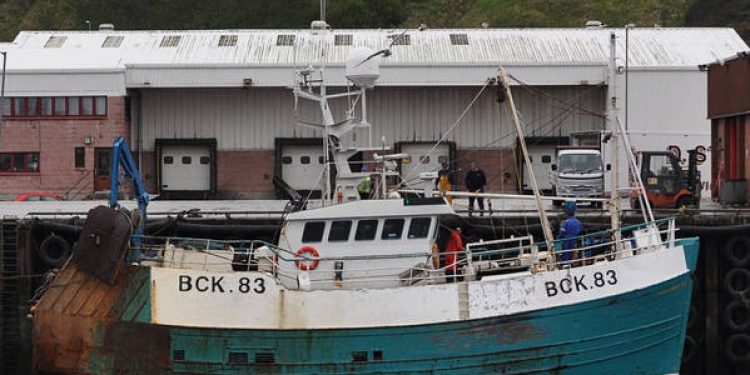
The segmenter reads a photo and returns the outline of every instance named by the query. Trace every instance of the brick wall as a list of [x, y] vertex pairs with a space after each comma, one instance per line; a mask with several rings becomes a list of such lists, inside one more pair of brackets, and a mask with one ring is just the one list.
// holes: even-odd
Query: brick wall
[[[107, 116], [94, 118], [20, 119], [5, 119], [0, 134], [0, 152], [40, 152], [39, 173], [0, 173], [0, 197], [7, 199], [24, 192], [48, 192], [60, 194], [77, 185], [72, 194], [88, 195], [93, 192], [94, 149], [98, 147], [111, 148], [113, 141], [117, 136], [129, 134], [129, 125], [125, 115], [125, 97], [107, 97]], [[74, 147], [85, 147], [85, 168], [75, 168], [74, 160]], [[92, 136], [92, 144], [84, 145], [85, 136]]]
[[464, 184], [466, 173], [470, 170], [469, 162], [476, 161], [478, 165], [485, 173], [488, 184], [485, 190], [489, 192], [514, 192], [518, 191], [518, 167], [515, 152], [513, 148], [506, 148], [504, 149], [494, 149], [490, 150], [486, 149], [477, 150], [467, 149], [456, 151], [456, 168], [459, 169], [459, 180], [460, 190], [466, 190]]

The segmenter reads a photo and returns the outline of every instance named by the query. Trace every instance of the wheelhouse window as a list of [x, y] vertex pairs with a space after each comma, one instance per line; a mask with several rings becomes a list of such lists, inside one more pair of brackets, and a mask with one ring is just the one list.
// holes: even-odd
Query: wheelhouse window
[[7, 98], [5, 103], [3, 112], [4, 116], [11, 118], [26, 118], [31, 117], [35, 118], [56, 117], [76, 117], [80, 116], [93, 117], [102, 117], [107, 115], [107, 98], [104, 96], [87, 96], [79, 97], [19, 97]]
[[385, 219], [383, 230], [381, 235], [381, 239], [386, 240], [393, 240], [400, 239], [402, 235], [404, 224], [404, 219]]
[[309, 222], [305, 224], [302, 237], [302, 243], [318, 242], [322, 242], [323, 234], [325, 227], [325, 222]]
[[355, 235], [355, 241], [365, 241], [374, 240], [377, 230], [378, 224], [378, 220], [359, 220], [357, 224], [357, 229]]
[[410, 224], [408, 234], [408, 239], [412, 239], [427, 238], [431, 222], [431, 218], [412, 218]]
[[328, 239], [329, 242], [339, 242], [348, 241], [351, 228], [353, 222], [347, 220], [347, 221], [332, 221]]
[[39, 153], [4, 153], [0, 155], [0, 172], [39, 172]]

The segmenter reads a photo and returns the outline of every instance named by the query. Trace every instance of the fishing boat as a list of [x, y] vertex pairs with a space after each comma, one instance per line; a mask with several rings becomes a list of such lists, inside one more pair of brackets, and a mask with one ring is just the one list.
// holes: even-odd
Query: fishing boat
[[[391, 157], [380, 155], [381, 199], [361, 200], [355, 196], [356, 183], [364, 174], [347, 170], [333, 179], [328, 170], [322, 179], [327, 186], [321, 206], [288, 213], [276, 241], [230, 241], [138, 235], [138, 249], [148, 256], [135, 264], [126, 264], [119, 246], [106, 248], [106, 234], [89, 234], [97, 249], [81, 247], [52, 280], [33, 309], [36, 368], [41, 372], [88, 374], [321, 374], [364, 373], [433, 374], [516, 374], [539, 373], [570, 374], [655, 374], [678, 373], [690, 304], [691, 282], [698, 250], [698, 239], [676, 239], [674, 220], [649, 220], [640, 225], [621, 227], [576, 238], [578, 257], [566, 263], [558, 259], [562, 243], [552, 237], [538, 191], [534, 198], [545, 230], [543, 241], [528, 235], [468, 243], [456, 254], [460, 280], [450, 275], [445, 252], [436, 246], [441, 224], [456, 213], [443, 196], [403, 197], [386, 193]], [[350, 119], [338, 124], [324, 111], [325, 153], [334, 157], [328, 164], [342, 163], [349, 149], [339, 142], [346, 129], [357, 127]], [[315, 94], [309, 85], [299, 85], [297, 93], [318, 102], [323, 110], [328, 108], [324, 86]], [[110, 273], [92, 271], [89, 256], [112, 266]], [[373, 54], [359, 53], [351, 65], [364, 66]], [[511, 99], [502, 69], [496, 81]], [[298, 76], [308, 83], [309, 71]]]

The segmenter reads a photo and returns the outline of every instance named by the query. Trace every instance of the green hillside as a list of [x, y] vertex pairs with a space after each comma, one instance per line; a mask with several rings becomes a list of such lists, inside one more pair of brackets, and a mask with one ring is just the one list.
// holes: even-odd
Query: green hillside
[[[479, 27], [485, 23], [490, 27], [582, 27], [587, 20], [598, 20], [609, 26], [620, 26], [631, 23], [644, 27], [659, 26], [733, 26], [746, 40], [750, 40], [750, 1], [744, 0], [462, 0], [328, 0], [327, 21], [335, 28], [379, 28], [416, 27], [422, 24], [432, 28], [457, 27]], [[319, 18], [319, 0], [40, 0], [1, 0], [0, 5], [0, 41], [11, 41], [20, 30], [84, 30], [102, 23], [114, 23], [117, 29], [213, 29], [250, 28], [307, 28], [311, 20]]]

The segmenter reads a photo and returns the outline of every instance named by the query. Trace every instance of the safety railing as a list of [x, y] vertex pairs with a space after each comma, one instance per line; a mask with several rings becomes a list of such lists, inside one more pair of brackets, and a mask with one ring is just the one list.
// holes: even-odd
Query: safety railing
[[[673, 247], [675, 243], [675, 232], [674, 219], [665, 219], [654, 222], [624, 227], [617, 230], [601, 231], [553, 241], [554, 251], [548, 253], [545, 242], [535, 242], [532, 236], [513, 237], [506, 239], [468, 243], [463, 251], [435, 253], [428, 251], [389, 255], [374, 254], [333, 257], [301, 255], [262, 240], [219, 240], [173, 237], [142, 236], [143, 264], [158, 267], [224, 272], [258, 271], [271, 275], [282, 281], [297, 281], [301, 272], [307, 273], [313, 289], [318, 285], [332, 285], [343, 282], [354, 287], [367, 287], [381, 282], [405, 286], [423, 283], [440, 283], [459, 278], [470, 280], [496, 274], [520, 272], [546, 272], [555, 269], [585, 266], [598, 262], [609, 261], [635, 256], [641, 253]], [[335, 267], [311, 267], [313, 261], [316, 265], [323, 262], [347, 264], [345, 281]], [[413, 259], [401, 263], [398, 269], [378, 260], [392, 260], [396, 259]], [[454, 258], [455, 266], [445, 261]], [[571, 241], [574, 245], [567, 249]]]

